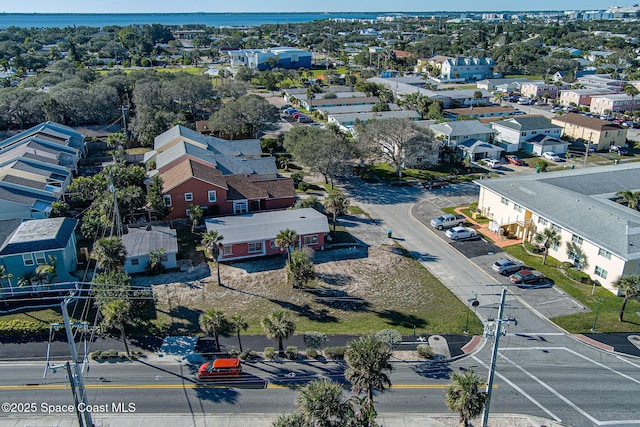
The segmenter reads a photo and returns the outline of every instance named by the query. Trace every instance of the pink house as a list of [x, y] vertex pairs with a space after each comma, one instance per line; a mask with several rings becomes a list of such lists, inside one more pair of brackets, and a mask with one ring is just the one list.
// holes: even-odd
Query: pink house
[[223, 248], [219, 260], [223, 261], [281, 254], [281, 250], [274, 242], [276, 235], [287, 228], [296, 231], [299, 237], [297, 248], [307, 246], [315, 250], [324, 250], [325, 235], [329, 233], [328, 221], [326, 216], [309, 207], [304, 209], [298, 209], [249, 214], [206, 219], [205, 222], [207, 231], [216, 231], [223, 236], [222, 242]]

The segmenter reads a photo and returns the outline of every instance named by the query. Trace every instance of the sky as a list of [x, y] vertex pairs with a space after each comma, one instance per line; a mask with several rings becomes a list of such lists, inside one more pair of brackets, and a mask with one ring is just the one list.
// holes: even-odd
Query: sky
[[[475, 11], [512, 10], [516, 11], [533, 10], [592, 10], [605, 9], [610, 5], [597, 0], [538, 0], [534, 2], [522, 1], [488, 0], [458, 0], [451, 3], [420, 0], [339, 0], [304, 1], [284, 0], [251, 0], [231, 1], [215, 0], [211, 1], [193, 0], [170, 1], [163, 0], [30, 0], [25, 2], [19, 1], [6, 1], [4, 5], [0, 5], [0, 12], [11, 13], [144, 13], [203, 12], [380, 12]], [[633, 5], [633, 1], [617, 1], [616, 5], [627, 6]]]

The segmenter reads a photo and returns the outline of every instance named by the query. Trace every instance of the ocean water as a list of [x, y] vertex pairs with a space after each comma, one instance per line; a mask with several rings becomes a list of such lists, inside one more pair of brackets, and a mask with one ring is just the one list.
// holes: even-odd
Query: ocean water
[[256, 26], [266, 24], [279, 24], [296, 23], [335, 18], [354, 19], [374, 19], [384, 13], [369, 13], [364, 12], [360, 13], [191, 13], [107, 14], [51, 14], [41, 13], [26, 14], [0, 13], [0, 30], [11, 26], [27, 28], [62, 28], [70, 26], [86, 26], [99, 28], [112, 25], [123, 26], [135, 24], [149, 24], [178, 25], [203, 24], [209, 27], [234, 26]]

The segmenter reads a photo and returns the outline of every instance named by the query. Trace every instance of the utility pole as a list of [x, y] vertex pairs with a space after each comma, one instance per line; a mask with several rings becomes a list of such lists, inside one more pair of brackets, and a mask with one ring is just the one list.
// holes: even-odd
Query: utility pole
[[[61, 304], [61, 310], [63, 315], [65, 330], [74, 366], [74, 373], [73, 377], [70, 377], [70, 382], [77, 387], [78, 400], [83, 403], [86, 409], [88, 405], [81, 368], [79, 366], [77, 358], [77, 353], [75, 345], [74, 337], [72, 332], [70, 320], [68, 312], [68, 305], [72, 299], [71, 296], [65, 298]], [[88, 410], [83, 411], [85, 425], [80, 427], [89, 427], [93, 426], [91, 414]]]
[[490, 409], [491, 396], [495, 371], [499, 340], [500, 336], [506, 334], [506, 331], [501, 328], [502, 323], [507, 323], [513, 320], [517, 322], [516, 320], [511, 318], [507, 319], [503, 319], [505, 301], [508, 290], [507, 286], [504, 286], [501, 293], [501, 297], [497, 319], [495, 319], [494, 329], [490, 331], [488, 325], [485, 330], [485, 337], [494, 336], [494, 342], [486, 389], [487, 399], [483, 414], [482, 427], [487, 427]]
[[587, 146], [585, 152], [585, 156], [583, 165], [586, 166], [587, 164], [588, 155], [590, 150], [591, 141], [593, 132], [590, 132], [589, 140], [587, 142]]

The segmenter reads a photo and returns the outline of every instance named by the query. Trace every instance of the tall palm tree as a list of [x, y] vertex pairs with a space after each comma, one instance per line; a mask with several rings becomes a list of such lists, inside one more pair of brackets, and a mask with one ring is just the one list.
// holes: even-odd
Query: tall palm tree
[[622, 294], [624, 298], [619, 315], [619, 321], [622, 322], [627, 302], [631, 299], [638, 299], [640, 296], [640, 275], [623, 275], [613, 284], [618, 288], [620, 293]]
[[482, 379], [473, 371], [466, 371], [463, 373], [452, 373], [452, 383], [447, 389], [445, 393], [445, 401], [448, 407], [453, 411], [458, 413], [460, 418], [460, 423], [467, 427], [470, 420], [482, 414], [488, 398], [488, 394], [480, 389], [487, 386]]
[[220, 246], [222, 241], [224, 237], [220, 235], [218, 231], [214, 230], [211, 230], [206, 232], [202, 239], [202, 243], [206, 250], [211, 254], [215, 261], [217, 269], [217, 274], [218, 286], [221, 286], [220, 269], [219, 263], [220, 251]]
[[277, 342], [280, 356], [284, 356], [283, 340], [289, 338], [295, 331], [295, 323], [289, 319], [289, 312], [282, 310], [274, 310], [266, 317], [262, 319], [261, 324], [267, 338]]
[[13, 278], [13, 274], [7, 272], [6, 267], [5, 265], [0, 265], [0, 280], [2, 280], [7, 279], [9, 284], [10, 291], [12, 296], [14, 295], [13, 286], [11, 280]]
[[247, 330], [249, 326], [248, 322], [245, 319], [241, 314], [238, 314], [231, 317], [233, 330], [234, 328], [236, 330], [239, 346], [240, 353], [243, 351], [242, 344], [240, 336], [241, 332]]
[[387, 374], [393, 370], [393, 366], [389, 363], [392, 353], [391, 349], [382, 341], [374, 336], [363, 336], [349, 343], [345, 356], [348, 366], [345, 372], [345, 376], [351, 383], [353, 392], [359, 394], [364, 391], [367, 393], [367, 401], [369, 409], [373, 409], [373, 394], [375, 388], [383, 392], [386, 388], [391, 386], [391, 382]]
[[640, 191], [623, 190], [617, 192], [615, 195], [621, 197], [622, 201], [631, 209], [638, 210], [640, 209]]
[[629, 85], [625, 85], [623, 89], [626, 94], [631, 97], [631, 111], [635, 110], [634, 109], [633, 107], [635, 95], [636, 97], [640, 92], [635, 86], [631, 85], [627, 84]]
[[209, 335], [213, 335], [215, 339], [216, 348], [216, 352], [220, 351], [219, 337], [219, 333], [223, 330], [226, 324], [226, 319], [225, 315], [223, 311], [218, 309], [210, 309], [200, 315], [199, 320], [199, 324], [202, 331]]
[[126, 250], [120, 238], [116, 236], [100, 238], [94, 246], [92, 256], [96, 261], [100, 268], [107, 271], [112, 271], [120, 269], [124, 266], [126, 258]]
[[341, 385], [326, 379], [319, 379], [311, 382], [297, 391], [295, 399], [295, 404], [309, 426], [320, 427], [336, 427], [345, 425], [347, 415], [349, 406], [343, 396], [343, 389]]
[[326, 197], [324, 205], [326, 212], [332, 215], [332, 219], [333, 227], [332, 233], [335, 233], [336, 224], [337, 216], [346, 214], [348, 211], [348, 207], [350, 203], [349, 199], [343, 194], [339, 192], [333, 192]]
[[299, 236], [295, 230], [289, 229], [288, 228], [280, 231], [275, 237], [274, 242], [282, 251], [286, 251], [288, 263], [291, 261], [291, 251], [296, 248], [297, 244], [298, 244]]
[[561, 235], [556, 231], [551, 228], [545, 228], [541, 233], [537, 233], [534, 237], [534, 239], [539, 245], [543, 250], [543, 259], [542, 264], [544, 265], [549, 252], [549, 248], [559, 245], [561, 241]]
[[192, 222], [192, 232], [195, 232], [197, 226], [200, 222], [203, 216], [203, 212], [202, 208], [198, 205], [196, 205], [190, 204], [187, 209], [187, 213], [189, 218]]
[[121, 299], [115, 299], [101, 304], [100, 309], [103, 316], [104, 322], [108, 327], [114, 327], [119, 329], [128, 356], [130, 354], [125, 331], [125, 323], [129, 322], [131, 317], [131, 307], [128, 301]]

